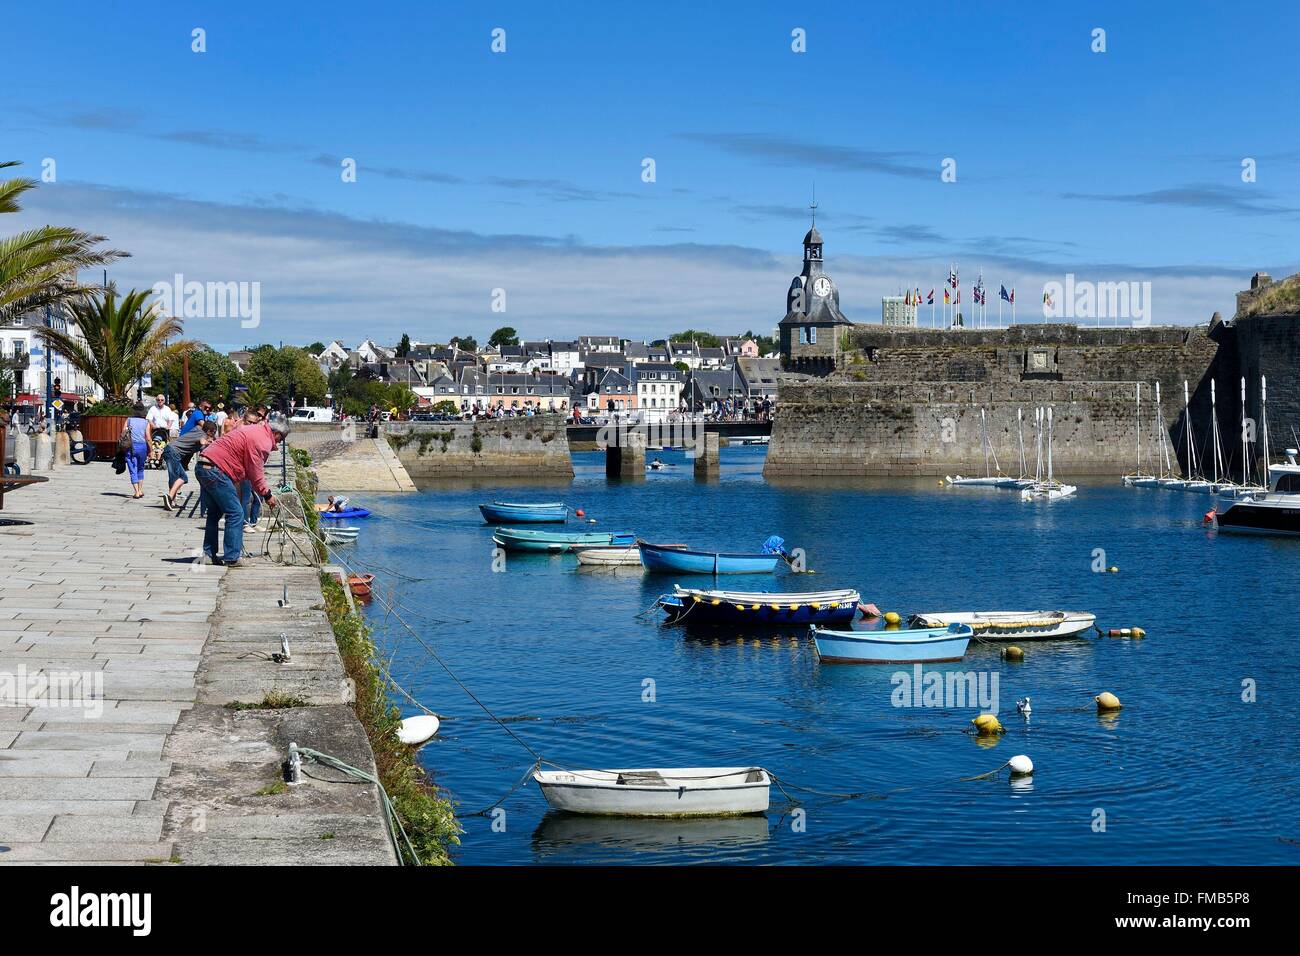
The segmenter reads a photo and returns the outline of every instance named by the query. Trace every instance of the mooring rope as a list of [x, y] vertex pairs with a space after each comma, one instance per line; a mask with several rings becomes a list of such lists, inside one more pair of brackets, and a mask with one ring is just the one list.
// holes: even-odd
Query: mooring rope
[[375, 784], [379, 790], [391, 841], [399, 863], [403, 862], [403, 854], [397, 838], [400, 833], [401, 840], [415, 865], [423, 865], [397, 814], [394, 806], [378, 777], [352, 766], [337, 758], [309, 748], [295, 746], [295, 752], [305, 758], [339, 770], [367, 782]]

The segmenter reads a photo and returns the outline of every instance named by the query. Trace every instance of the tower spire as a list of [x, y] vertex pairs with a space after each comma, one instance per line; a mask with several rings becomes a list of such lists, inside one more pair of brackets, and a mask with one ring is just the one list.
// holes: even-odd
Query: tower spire
[[815, 222], [816, 210], [818, 206], [815, 193], [815, 181], [814, 179], [812, 189], [812, 197], [809, 206], [811, 213], [811, 225], [815, 227]]

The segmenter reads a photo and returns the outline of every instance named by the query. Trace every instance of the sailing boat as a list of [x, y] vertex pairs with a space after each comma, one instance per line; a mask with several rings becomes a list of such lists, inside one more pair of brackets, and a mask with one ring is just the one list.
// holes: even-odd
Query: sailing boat
[[[1211, 378], [1212, 438], [1213, 468], [1213, 478], [1210, 489], [1212, 494], [1221, 494], [1227, 497], [1233, 497], [1234, 483], [1226, 477], [1226, 467], [1224, 463], [1224, 456], [1217, 423], [1217, 409], [1216, 382]], [[1224, 480], [1220, 480], [1220, 474], [1224, 474]]]
[[1159, 442], [1159, 448], [1157, 452], [1157, 458], [1161, 473], [1156, 482], [1156, 486], [1165, 489], [1177, 489], [1182, 487], [1182, 481], [1174, 476], [1168, 432], [1163, 416], [1160, 392], [1160, 382], [1155, 382], [1156, 400], [1156, 425]]
[[1135, 422], [1137, 471], [1123, 477], [1123, 483], [1130, 486], [1147, 487], [1153, 487], [1157, 481], [1156, 477], [1142, 471], [1141, 414], [1141, 382], [1136, 384], [1136, 415]]
[[[1242, 483], [1218, 488], [1218, 494], [1223, 497], [1240, 498], [1266, 492], [1266, 487], [1250, 482], [1250, 433], [1249, 424], [1246, 414], [1246, 380], [1244, 375], [1241, 379], [1241, 431], [1242, 453]], [[1264, 419], [1266, 428], [1266, 411], [1264, 411]], [[1267, 434], [1265, 430], [1265, 444], [1267, 441]]]
[[[981, 407], [980, 411], [981, 419], [981, 437], [986, 467], [986, 477], [979, 477], [945, 476], [946, 483], [953, 486], [996, 486], [1004, 479], [988, 434], [985, 408]], [[990, 467], [990, 455], [992, 455], [992, 461], [997, 474]]]
[[[1049, 405], [1045, 410], [1041, 408], [1037, 409], [1037, 418], [1040, 427], [1038, 436], [1039, 456], [1036, 468], [1036, 480], [1032, 485], [1021, 490], [1021, 500], [1055, 500], [1072, 496], [1078, 488], [1055, 480], [1053, 472], [1052, 442], [1053, 432], [1053, 409]], [[1046, 479], [1042, 477], [1043, 414], [1044, 410], [1046, 425]]]
[[1005, 477], [998, 481], [997, 487], [1002, 488], [1019, 490], [1030, 486], [1034, 483], [1034, 479], [1029, 477], [1028, 472], [1023, 429], [1023, 408], [1017, 408], [1019, 452], [1019, 477], [1015, 478]]
[[1181, 490], [1196, 493], [1209, 493], [1211, 489], [1211, 483], [1201, 476], [1197, 464], [1195, 445], [1191, 424], [1190, 409], [1189, 386], [1188, 381], [1184, 379], [1184, 391], [1185, 407], [1183, 423], [1189, 477], [1180, 483]]

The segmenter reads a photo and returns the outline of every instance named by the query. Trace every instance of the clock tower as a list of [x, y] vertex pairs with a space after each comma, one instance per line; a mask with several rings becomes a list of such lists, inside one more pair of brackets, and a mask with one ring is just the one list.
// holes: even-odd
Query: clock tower
[[786, 313], [779, 325], [783, 366], [789, 370], [826, 375], [837, 367], [841, 355], [840, 339], [844, 331], [853, 325], [840, 310], [838, 290], [834, 281], [823, 269], [823, 239], [815, 224], [816, 202], [811, 204], [813, 215], [811, 227], [803, 239], [803, 270], [791, 282], [787, 295]]

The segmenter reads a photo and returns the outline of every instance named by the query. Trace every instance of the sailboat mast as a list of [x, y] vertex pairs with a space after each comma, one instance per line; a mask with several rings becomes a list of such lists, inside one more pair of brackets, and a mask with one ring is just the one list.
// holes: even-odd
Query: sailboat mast
[[1219, 469], [1221, 452], [1220, 447], [1219, 434], [1217, 426], [1217, 406], [1215, 381], [1211, 379], [1212, 428], [1212, 447], [1214, 459], [1213, 470], [1213, 481], [1217, 486], [1219, 479]]
[[1053, 480], [1053, 461], [1052, 454], [1053, 422], [1052, 407], [1048, 405], [1047, 410], [1047, 478], [1049, 485]]
[[1269, 444], [1267, 414], [1267, 401], [1266, 380], [1265, 376], [1261, 375], [1261, 419], [1264, 459], [1264, 469], [1261, 484], [1267, 487], [1269, 483], [1269, 476], [1268, 469], [1271, 459]]
[[1136, 416], [1135, 420], [1136, 438], [1136, 453], [1137, 457], [1136, 468], [1136, 472], [1139, 476], [1142, 472], [1141, 431], [1141, 413], [1140, 409], [1141, 401], [1141, 381], [1136, 384]]
[[1242, 465], [1243, 487], [1249, 484], [1247, 471], [1248, 463], [1247, 436], [1246, 397], [1246, 378], [1241, 376], [1241, 435], [1243, 460]]

